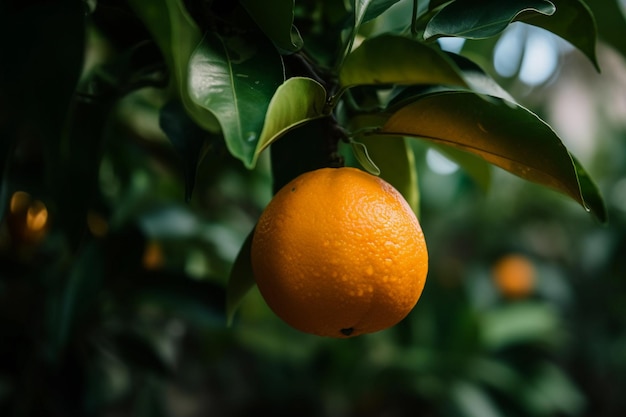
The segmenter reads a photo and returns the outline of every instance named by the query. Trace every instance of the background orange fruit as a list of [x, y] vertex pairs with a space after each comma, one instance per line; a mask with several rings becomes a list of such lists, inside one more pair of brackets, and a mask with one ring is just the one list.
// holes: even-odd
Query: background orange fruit
[[507, 254], [499, 259], [493, 266], [492, 271], [492, 275], [496, 286], [504, 297], [510, 299], [520, 299], [531, 295], [535, 288], [536, 274], [535, 268], [533, 262], [526, 256], [519, 254]]
[[423, 233], [417, 218], [401, 194], [385, 181], [355, 168], [324, 168], [303, 174], [290, 182], [277, 193], [261, 215], [253, 237], [251, 257], [253, 270], [259, 290], [271, 309], [289, 325], [304, 332], [333, 337], [345, 337], [378, 331], [396, 324], [408, 314], [415, 305], [423, 290], [428, 268], [428, 255]]

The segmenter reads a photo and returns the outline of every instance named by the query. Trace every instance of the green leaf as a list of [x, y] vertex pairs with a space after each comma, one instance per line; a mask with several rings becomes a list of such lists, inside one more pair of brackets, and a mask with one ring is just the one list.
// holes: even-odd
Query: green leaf
[[460, 86], [467, 86], [452, 60], [438, 50], [423, 43], [400, 36], [390, 35], [383, 35], [378, 37], [365, 40], [360, 46], [347, 56], [340, 70], [339, 79], [341, 87], [345, 89], [357, 85], [396, 84], [446, 84]]
[[359, 31], [361, 24], [368, 20], [370, 20], [381, 14], [385, 10], [395, 3], [394, 1], [386, 0], [353, 0], [353, 13], [349, 22], [352, 24], [351, 32], [344, 46], [344, 48], [337, 65], [336, 68], [340, 68], [347, 55], [351, 52], [354, 44], [354, 41]]
[[591, 61], [597, 70], [600, 70], [596, 55], [596, 44], [597, 34], [596, 23], [592, 13], [588, 6], [580, 0], [550, 0], [556, 7], [556, 12], [549, 16], [538, 14], [526, 16], [521, 20], [526, 23], [543, 28], [566, 40], [585, 54]]
[[409, 144], [406, 139], [393, 136], [359, 134], [360, 130], [365, 132], [380, 128], [388, 119], [382, 114], [375, 115], [360, 115], [352, 118], [349, 123], [350, 128], [358, 139], [367, 149], [370, 158], [380, 171], [380, 177], [387, 181], [403, 195], [415, 213], [419, 215], [419, 191], [417, 179], [417, 170], [413, 148]]
[[517, 344], [542, 342], [547, 343], [553, 343], [561, 335], [558, 330], [562, 327], [557, 312], [550, 306], [542, 303], [532, 302], [525, 302], [505, 306], [488, 312], [483, 315], [481, 321], [481, 337], [485, 346], [490, 349], [498, 349]]
[[392, 114], [379, 133], [420, 137], [436, 143], [449, 146], [478, 155], [487, 161], [529, 181], [551, 188], [571, 197], [600, 220], [605, 219], [596, 202], [601, 199], [597, 191], [589, 187], [582, 188], [579, 184], [577, 170], [568, 151], [554, 131], [544, 122], [530, 111], [520, 106], [495, 97], [479, 95], [464, 91], [449, 91], [426, 94]]
[[607, 211], [604, 202], [596, 185], [576, 157], [570, 154], [576, 170], [582, 195], [585, 196], [585, 201], [592, 211], [598, 218], [601, 223], [605, 223], [608, 219]]
[[597, 27], [600, 39], [618, 51], [626, 58], [626, 42], [624, 42], [624, 33], [626, 33], [626, 20], [625, 11], [618, 1], [613, 0], [609, 1], [601, 1], [594, 0], [586, 2], [586, 5], [591, 8], [592, 14], [599, 23]]
[[247, 38], [237, 36], [225, 38], [210, 32], [205, 35], [201, 43], [191, 56], [189, 69], [190, 77], [190, 92], [192, 101], [208, 110], [216, 116], [221, 126], [227, 146], [232, 155], [242, 160], [247, 167], [253, 167], [255, 160], [255, 152], [270, 101], [279, 85], [284, 81], [284, 71], [281, 58], [270, 41], [263, 37]]
[[534, 368], [530, 378], [525, 380], [523, 392], [516, 393], [524, 402], [529, 410], [532, 410], [532, 414], [539, 415], [567, 415], [571, 416], [580, 415], [582, 411], [587, 405], [587, 399], [572, 380], [571, 376], [551, 362], [545, 362]]
[[366, 145], [360, 142], [352, 140], [350, 144], [355, 158], [364, 169], [371, 174], [376, 176], [380, 175], [380, 170], [376, 164], [372, 160], [368, 152]]
[[362, 24], [374, 19], [400, 0], [356, 0], [355, 3], [354, 16], [353, 14], [355, 27], [358, 27]]
[[332, 148], [333, 136], [337, 133], [332, 129], [336, 126], [334, 120], [330, 115], [322, 118], [315, 118], [290, 130], [270, 146], [273, 187], [274, 194], [292, 179], [305, 172], [332, 165]]
[[464, 56], [447, 52], [448, 57], [456, 64], [461, 71], [463, 78], [471, 89], [475, 92], [501, 98], [511, 102], [515, 102], [515, 99], [494, 80], [485, 70], [472, 60]]
[[303, 77], [295, 77], [289, 79], [276, 90], [271, 100], [266, 113], [262, 132], [256, 146], [253, 163], [263, 150], [288, 131], [307, 121], [324, 116], [326, 101], [326, 91], [322, 85], [311, 79]]
[[241, 3], [264, 33], [269, 37], [280, 50], [290, 53], [296, 52], [301, 49], [303, 45], [303, 41], [297, 29], [293, 24], [294, 16], [294, 0], [272, 0], [268, 1], [248, 0], [241, 0]]
[[415, 158], [413, 150], [405, 138], [400, 137], [377, 135], [365, 136], [359, 139], [367, 148], [371, 159], [377, 165], [380, 170], [380, 177], [389, 183], [401, 193], [407, 201], [414, 212], [419, 216], [419, 192], [417, 180], [417, 170], [415, 162]]
[[474, 39], [486, 38], [496, 35], [501, 32], [512, 22], [531, 15], [554, 15], [556, 8], [552, 2], [545, 0], [465, 0], [451, 2], [440, 10], [427, 24], [424, 34], [424, 39], [445, 36], [453, 36]]
[[154, 38], [165, 58], [166, 63], [171, 73], [171, 88], [182, 102], [185, 108], [194, 121], [203, 128], [214, 133], [219, 131], [220, 126], [215, 116], [206, 109], [191, 100], [189, 88], [190, 78], [189, 66], [191, 56], [203, 37], [200, 30], [185, 8], [181, 0], [129, 0], [129, 4], [148, 29]]
[[488, 393], [483, 387], [473, 382], [467, 381], [461, 379], [452, 383], [449, 390], [450, 404], [453, 410], [458, 410], [458, 414], [468, 417], [504, 417], [498, 407], [496, 402], [492, 400]]
[[235, 260], [231, 270], [226, 290], [226, 313], [228, 325], [231, 325], [236, 311], [245, 295], [256, 285], [252, 268], [251, 259], [251, 251], [254, 229], [248, 234]]

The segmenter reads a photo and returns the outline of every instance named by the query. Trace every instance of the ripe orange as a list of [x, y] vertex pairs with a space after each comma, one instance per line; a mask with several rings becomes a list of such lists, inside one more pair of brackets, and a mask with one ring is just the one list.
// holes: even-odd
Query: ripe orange
[[286, 185], [277, 193], [261, 215], [254, 234], [251, 253], [252, 267], [259, 290], [271, 309], [289, 325], [304, 332], [331, 337], [345, 337], [374, 332], [393, 326], [406, 317], [418, 300], [424, 287], [428, 266], [428, 255], [423, 233], [418, 220], [406, 201], [397, 190], [381, 179], [354, 168], [324, 168], [303, 174]]
[[493, 265], [492, 272], [493, 279], [496, 286], [504, 297], [510, 299], [520, 299], [529, 296], [533, 291], [535, 287], [535, 268], [531, 260], [526, 256], [519, 254], [509, 254], [502, 257]]

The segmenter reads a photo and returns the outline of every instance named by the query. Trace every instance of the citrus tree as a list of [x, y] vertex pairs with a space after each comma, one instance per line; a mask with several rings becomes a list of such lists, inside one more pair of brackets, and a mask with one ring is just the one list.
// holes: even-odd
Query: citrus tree
[[[511, 25], [529, 25], [553, 33], [578, 51], [598, 73], [602, 69], [595, 50], [599, 40], [625, 54], [623, 18], [617, 0], [602, 3], [579, 0], [345, 0], [290, 1], [286, 0], [69, 0], [0, 3], [0, 133], [0, 216], [3, 222], [0, 321], [3, 327], [0, 374], [1, 415], [35, 415], [39, 408], [55, 415], [96, 415], [113, 393], [112, 384], [93, 376], [117, 370], [101, 354], [111, 352], [140, 371], [170, 377], [172, 369], [157, 340], [163, 325], [150, 307], [172, 311], [202, 329], [224, 329], [255, 282], [251, 257], [255, 223], [271, 196], [300, 175], [323, 168], [356, 167], [382, 179], [400, 193], [414, 215], [420, 218], [419, 149], [431, 147], [459, 165], [480, 189], [489, 187], [493, 166], [564, 196], [605, 224], [608, 212], [595, 182], [553, 129], [534, 109], [520, 103], [494, 69], [491, 57], [496, 42]], [[446, 39], [464, 40], [462, 48], [452, 51], [444, 45]], [[445, 382], [449, 368], [431, 372]], [[147, 404], [150, 393], [133, 392]], [[321, 201], [332, 201], [336, 196], [320, 194]], [[266, 244], [262, 257], [274, 248]]]

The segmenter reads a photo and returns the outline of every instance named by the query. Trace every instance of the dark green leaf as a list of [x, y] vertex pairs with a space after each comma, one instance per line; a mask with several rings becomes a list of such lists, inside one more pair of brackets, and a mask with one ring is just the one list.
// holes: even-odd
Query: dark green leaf
[[277, 89], [269, 104], [266, 114], [262, 132], [258, 142], [253, 161], [254, 163], [262, 151], [287, 131], [301, 124], [324, 115], [326, 100], [326, 92], [323, 86], [311, 79], [302, 77], [295, 77], [289, 79]]
[[561, 334], [558, 330], [562, 327], [557, 312], [549, 305], [541, 303], [527, 302], [519, 304], [514, 304], [491, 311], [482, 316], [482, 341], [488, 349], [497, 349], [521, 343], [554, 343]]
[[556, 8], [552, 2], [545, 0], [465, 0], [451, 2], [440, 10], [430, 21], [427, 25], [424, 34], [425, 39], [444, 36], [455, 36], [470, 39], [479, 39], [496, 35], [501, 32], [512, 22], [531, 15], [554, 15]]
[[200, 44], [192, 54], [189, 65], [190, 81], [189, 87], [192, 101], [215, 115], [219, 121], [229, 150], [236, 157], [242, 160], [248, 168], [254, 165], [256, 148], [259, 140], [270, 101], [279, 85], [284, 81], [284, 71], [281, 58], [270, 41], [263, 37], [248, 38], [240, 37], [225, 38], [213, 33], [207, 33]]
[[241, 0], [241, 3], [255, 21], [263, 31], [274, 43], [278, 48], [286, 52], [295, 52], [302, 48], [304, 42], [293, 23], [294, 17], [294, 0], [272, 0], [268, 1], [248, 0]]
[[592, 13], [598, 23], [597, 28], [601, 40], [605, 42], [618, 51], [626, 58], [626, 42], [624, 42], [624, 33], [626, 33], [626, 19], [623, 6], [621, 6], [619, 1], [612, 0], [606, 1], [591, 0], [586, 2]]
[[554, 415], [559, 414], [572, 416], [581, 414], [582, 410], [586, 408], [587, 404], [587, 397], [573, 381], [571, 375], [567, 373], [562, 368], [551, 362], [547, 362], [537, 365], [532, 374], [532, 379], [524, 384], [525, 388], [521, 396], [528, 405], [528, 408], [538, 413], [545, 415]]
[[451, 384], [449, 396], [450, 396], [449, 402], [453, 410], [456, 408], [463, 415], [467, 417], [506, 417], [499, 410], [495, 402], [490, 397], [485, 389], [481, 386], [473, 381], [461, 380], [457, 380]]
[[[360, 26], [366, 21], [374, 18], [396, 2], [389, 0], [353, 0], [353, 12], [350, 17], [349, 24], [351, 28], [349, 36], [344, 46], [344, 49], [338, 62], [340, 65], [346, 57], [351, 51], [353, 47], [355, 39], [359, 31]], [[336, 66], [338, 69], [339, 65]]]
[[591, 212], [594, 213], [600, 222], [606, 223], [608, 217], [606, 207], [599, 191], [596, 185], [576, 157], [570, 155], [573, 161], [577, 174], [582, 195], [585, 196], [585, 202], [589, 207]]
[[445, 84], [461, 86], [467, 86], [453, 61], [438, 50], [420, 42], [403, 37], [391, 35], [383, 35], [378, 37], [365, 40], [362, 44], [346, 57], [339, 74], [341, 87], [346, 88], [357, 85], [394, 84]]
[[580, 0], [550, 0], [556, 7], [556, 12], [550, 16], [536, 14], [525, 16], [522, 21], [545, 29], [557, 35], [566, 40], [585, 54], [599, 71], [599, 66], [595, 51], [597, 35], [596, 22], [588, 6]]
[[164, 56], [171, 75], [170, 85], [193, 120], [205, 129], [212, 132], [219, 132], [220, 126], [215, 116], [206, 109], [191, 100], [189, 88], [190, 80], [189, 64], [191, 56], [203, 37], [200, 30], [187, 11], [181, 0], [130, 0], [129, 4], [151, 33]]
[[270, 148], [273, 183], [274, 194], [292, 179], [305, 172], [332, 165], [333, 138], [337, 133], [334, 129], [334, 120], [330, 117], [314, 119], [289, 131], [278, 140], [274, 142]]
[[241, 248], [236, 258], [232, 268], [230, 274], [226, 290], [226, 313], [228, 325], [231, 325], [236, 311], [245, 295], [255, 286], [255, 281], [251, 263], [251, 251], [252, 241], [254, 233], [254, 228], [248, 235]]
[[400, 0], [356, 0], [355, 2], [354, 22], [356, 22], [358, 27], [362, 24], [374, 19]]
[[580, 187], [576, 169], [568, 151], [553, 130], [533, 113], [520, 106], [495, 97], [479, 95], [463, 91], [452, 91], [427, 94], [397, 111], [391, 116], [379, 133], [386, 134], [409, 135], [424, 138], [439, 144], [451, 146], [477, 155], [489, 162], [525, 179], [556, 190], [569, 196], [589, 210], [601, 221], [605, 215], [598, 210], [597, 204], [589, 204], [601, 199], [596, 190]]
[[471, 89], [478, 93], [485, 94], [501, 98], [511, 102], [515, 102], [515, 99], [505, 90], [484, 70], [476, 63], [464, 56], [451, 53], [447, 53], [448, 57], [453, 60], [461, 71], [463, 78]]

